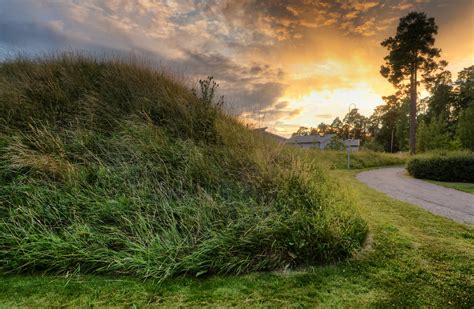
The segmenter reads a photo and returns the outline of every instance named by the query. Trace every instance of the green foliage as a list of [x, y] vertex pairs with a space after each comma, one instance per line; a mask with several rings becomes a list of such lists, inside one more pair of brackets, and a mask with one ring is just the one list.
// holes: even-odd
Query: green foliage
[[203, 104], [214, 105], [218, 108], [222, 108], [224, 104], [224, 96], [222, 96], [215, 102], [215, 96], [217, 89], [220, 86], [214, 80], [213, 76], [209, 76], [204, 80], [199, 80], [199, 87], [200, 91], [199, 95], [195, 88], [192, 89], [192, 93], [201, 100]]
[[369, 127], [368, 129], [374, 140], [373, 143], [381, 145], [386, 152], [394, 152], [407, 150], [408, 120], [408, 101], [400, 99], [398, 95], [393, 95], [382, 98], [387, 103], [376, 107], [373, 114], [369, 119]]
[[459, 116], [462, 112], [464, 110], [470, 106], [474, 105], [474, 64], [469, 67], [465, 68], [458, 73], [457, 79], [455, 83], [456, 85], [456, 89], [457, 97], [455, 101], [455, 107], [453, 113], [454, 113], [454, 117]]
[[338, 136], [333, 136], [330, 141], [327, 145], [325, 149], [329, 150], [342, 151], [345, 149], [345, 146], [341, 138], [337, 137]]
[[[473, 127], [474, 119], [472, 108], [474, 100], [473, 66], [458, 72], [458, 78], [453, 86], [451, 79], [451, 72], [443, 71], [435, 76], [429, 83], [430, 96], [423, 100], [419, 107], [417, 134], [417, 147], [420, 152], [438, 149], [449, 149], [453, 150], [464, 149], [474, 149], [473, 141], [474, 131]], [[406, 150], [408, 133], [408, 99], [403, 97], [401, 92], [384, 98], [386, 104], [376, 107], [373, 114], [369, 119], [369, 126], [368, 131], [376, 143], [384, 146], [385, 151], [391, 151], [393, 141], [393, 151]]]
[[394, 85], [400, 87], [406, 82], [411, 83], [417, 81], [409, 79], [418, 70], [422, 70], [425, 81], [429, 74], [438, 68], [438, 64], [435, 60], [440, 54], [440, 50], [433, 47], [435, 40], [434, 36], [437, 34], [438, 28], [435, 22], [434, 18], [428, 18], [425, 13], [419, 12], [411, 12], [400, 19], [395, 37], [389, 37], [380, 44], [387, 48], [390, 54], [384, 58], [386, 62], [381, 68], [381, 74], [386, 78]]
[[452, 84], [451, 75], [450, 71], [443, 71], [435, 76], [432, 84], [429, 88], [431, 95], [427, 99], [427, 109], [425, 119], [429, 121], [439, 119], [443, 121], [448, 125], [454, 120], [453, 113], [456, 97]]
[[418, 126], [417, 131], [417, 149], [422, 152], [439, 149], [449, 149], [453, 146], [450, 142], [451, 138], [449, 133], [447, 131], [447, 126], [441, 117], [437, 118], [433, 118], [427, 125], [423, 120]]
[[410, 153], [415, 155], [416, 149], [416, 122], [418, 73], [421, 73], [422, 81], [425, 84], [429, 84], [433, 78], [432, 74], [439, 68], [444, 68], [447, 64], [444, 60], [438, 63], [436, 60], [440, 55], [440, 50], [434, 47], [435, 39], [438, 29], [436, 24], [434, 18], [428, 18], [424, 12], [411, 12], [400, 19], [395, 37], [389, 37], [380, 44], [388, 49], [389, 53], [384, 59], [386, 64], [382, 66], [380, 72], [389, 82], [403, 92], [409, 89], [410, 97], [410, 116], [409, 139]]
[[344, 119], [341, 121], [339, 117], [336, 117], [331, 124], [320, 123], [316, 128], [310, 127], [301, 127], [291, 135], [295, 136], [322, 135], [330, 134], [334, 134], [340, 139], [346, 139], [349, 137], [353, 139], [359, 139], [363, 142], [366, 140], [368, 132], [367, 129], [368, 123], [368, 119], [364, 116], [360, 114], [357, 108], [353, 108], [349, 113], [345, 115]]
[[359, 248], [367, 233], [366, 223], [355, 212], [347, 195], [311, 153], [275, 145], [226, 116], [212, 103], [215, 86], [211, 78], [201, 83], [201, 93], [194, 93], [162, 72], [141, 65], [115, 60], [99, 60], [78, 56], [67, 55], [48, 59], [18, 59], [0, 64], [0, 269], [5, 272], [45, 272], [55, 274], [81, 273], [126, 274], [161, 280], [182, 274], [235, 274], [338, 261]]
[[458, 122], [457, 135], [463, 147], [474, 151], [474, 104], [473, 104], [463, 112]]
[[474, 302], [474, 284], [472, 280], [474, 273], [474, 228], [430, 213], [422, 208], [396, 200], [374, 190], [356, 180], [354, 174], [358, 172], [333, 171], [331, 176], [340, 179], [344, 186], [353, 188], [351, 197], [360, 213], [370, 226], [370, 237], [362, 251], [343, 263], [325, 265], [292, 271], [265, 273], [261, 272], [238, 276], [216, 276], [203, 280], [190, 277], [170, 279], [162, 284], [137, 278], [70, 274], [66, 276], [43, 276], [13, 275], [0, 277], [0, 305], [7, 308], [28, 307], [163, 307], [167, 308], [182, 307], [256, 308], [263, 307], [344, 308], [348, 307], [441, 308], [447, 307], [470, 308]]
[[364, 143], [363, 148], [368, 150], [370, 151], [379, 152], [383, 152], [385, 151], [384, 147], [375, 140], [374, 139], [370, 139]]
[[439, 181], [458, 182], [474, 182], [474, 153], [457, 152], [459, 153], [438, 153], [415, 157], [409, 160], [407, 167], [408, 172], [413, 176], [417, 178], [427, 179]]

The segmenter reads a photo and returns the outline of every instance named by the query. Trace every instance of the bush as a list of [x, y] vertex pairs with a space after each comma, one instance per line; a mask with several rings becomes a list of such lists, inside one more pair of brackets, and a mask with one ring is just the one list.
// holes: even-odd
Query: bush
[[474, 151], [474, 103], [464, 111], [461, 116], [458, 123], [457, 135], [462, 146], [467, 149]]
[[372, 139], [366, 140], [361, 148], [371, 151], [376, 152], [384, 152], [384, 148], [382, 144], [378, 143], [373, 137]]
[[407, 169], [410, 175], [417, 178], [427, 179], [439, 181], [456, 182], [474, 182], [474, 154], [470, 153], [452, 153], [443, 155], [439, 154], [417, 157], [410, 160], [407, 165]]
[[160, 71], [118, 60], [103, 60], [74, 56], [62, 56], [48, 59], [21, 59], [0, 63], [0, 269], [5, 272], [90, 273], [125, 274], [160, 280], [182, 274], [196, 275], [223, 273], [234, 274], [337, 261], [347, 257], [363, 243], [368, 227], [355, 211], [339, 184], [328, 175], [326, 168], [306, 152], [279, 146], [242, 126], [209, 102], [210, 94], [196, 94]]
[[337, 136], [333, 136], [328, 144], [327, 143], [326, 150], [342, 151], [346, 148], [345, 147], [343, 140]]
[[447, 131], [447, 126], [444, 121], [442, 116], [437, 119], [433, 118], [430, 122], [421, 121], [418, 126], [416, 134], [417, 150], [423, 152], [438, 149], [451, 149], [452, 145], [449, 141], [452, 139], [450, 135]]

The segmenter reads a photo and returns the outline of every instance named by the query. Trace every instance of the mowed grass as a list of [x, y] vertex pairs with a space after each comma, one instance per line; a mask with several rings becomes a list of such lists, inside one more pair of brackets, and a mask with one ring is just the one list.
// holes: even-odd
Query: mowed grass
[[434, 184], [438, 185], [457, 190], [465, 192], [474, 194], [474, 183], [451, 182], [446, 182], [434, 181], [427, 180], [430, 182]]
[[219, 276], [197, 279], [187, 277], [167, 280], [161, 284], [151, 281], [144, 282], [132, 277], [109, 277], [68, 275], [59, 277], [45, 276], [3, 276], [0, 282], [0, 301], [3, 306], [98, 306], [209, 306], [268, 307], [283, 306], [306, 307], [322, 306], [329, 307], [365, 306], [396, 307], [446, 307], [471, 308], [474, 304], [474, 229], [434, 215], [418, 207], [394, 200], [358, 182], [355, 178], [357, 171], [332, 171], [331, 175], [341, 180], [344, 185], [353, 188], [352, 198], [358, 210], [369, 225], [370, 237], [364, 249], [350, 259], [336, 264], [288, 272], [256, 273], [240, 276]]

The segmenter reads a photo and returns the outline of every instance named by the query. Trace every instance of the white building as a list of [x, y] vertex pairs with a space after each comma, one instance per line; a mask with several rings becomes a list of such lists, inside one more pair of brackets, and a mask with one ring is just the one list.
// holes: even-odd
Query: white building
[[350, 148], [351, 152], [358, 152], [360, 147], [360, 139], [350, 139], [348, 140], [344, 140], [343, 142], [345, 146], [346, 150], [350, 144]]
[[267, 127], [262, 127], [264, 128], [260, 128], [252, 129], [255, 131], [261, 134], [267, 138], [272, 140], [278, 143], [284, 143], [288, 140], [287, 139], [283, 137], [272, 133], [267, 131]]
[[[293, 136], [286, 141], [286, 145], [287, 144], [295, 146], [302, 148], [309, 148], [318, 149], [322, 150], [325, 149], [332, 139], [332, 138], [337, 136], [334, 134], [327, 134], [323, 136], [319, 135]], [[360, 139], [352, 139], [348, 140], [343, 140], [346, 151], [349, 144], [350, 146], [351, 152], [358, 152], [360, 145]]]

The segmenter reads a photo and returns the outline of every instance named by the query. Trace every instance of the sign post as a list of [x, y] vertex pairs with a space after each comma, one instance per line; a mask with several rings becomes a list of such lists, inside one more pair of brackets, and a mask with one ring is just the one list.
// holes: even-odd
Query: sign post
[[350, 161], [351, 145], [351, 141], [349, 138], [347, 141], [347, 168], [350, 169]]
[[[350, 129], [349, 127], [347, 142], [347, 168], [350, 169], [350, 155], [352, 143], [350, 137]], [[354, 109], [358, 110], [357, 109], [357, 107], [355, 103], [351, 103], [349, 106], [349, 111], [348, 115], [350, 115], [351, 111], [351, 106], [354, 105]]]

